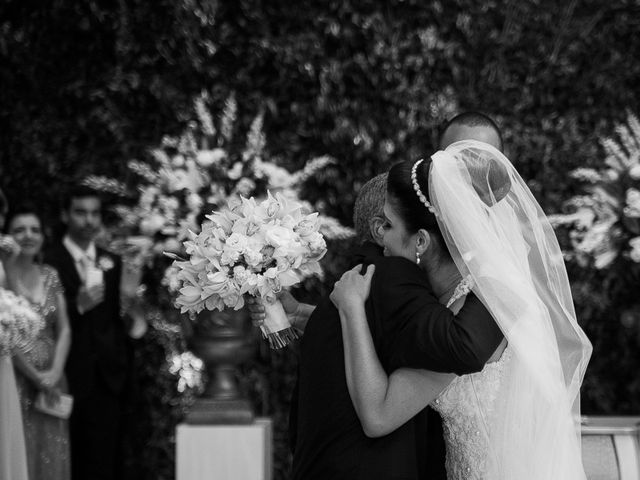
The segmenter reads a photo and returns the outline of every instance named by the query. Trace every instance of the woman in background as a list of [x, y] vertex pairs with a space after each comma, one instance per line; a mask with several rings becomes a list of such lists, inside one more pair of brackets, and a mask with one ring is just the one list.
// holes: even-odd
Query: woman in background
[[14, 360], [18, 374], [17, 378], [23, 415], [29, 474], [31, 480], [50, 479], [65, 480], [70, 478], [70, 457], [67, 420], [38, 410], [35, 406], [38, 395], [43, 394], [48, 403], [55, 403], [66, 389], [66, 382], [64, 378], [64, 368], [71, 340], [65, 300], [57, 271], [50, 266], [39, 263], [44, 237], [41, 219], [34, 209], [26, 207], [12, 211], [6, 221], [6, 231], [20, 247], [20, 253], [5, 265], [8, 285], [15, 293], [28, 299], [33, 309], [42, 315], [46, 325], [26, 351], [16, 353]]

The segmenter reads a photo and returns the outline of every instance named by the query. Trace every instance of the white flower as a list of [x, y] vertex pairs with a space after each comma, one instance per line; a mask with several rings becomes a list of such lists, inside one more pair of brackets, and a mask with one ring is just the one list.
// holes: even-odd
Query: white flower
[[257, 267], [264, 261], [264, 257], [262, 253], [250, 248], [244, 251], [243, 257], [248, 266], [253, 267], [253, 268]]
[[146, 217], [141, 220], [139, 227], [142, 234], [148, 236], [153, 236], [163, 228], [165, 224], [165, 219], [162, 215], [157, 212], [153, 212]]
[[318, 220], [318, 215], [319, 214], [315, 213], [304, 218], [295, 226], [295, 230], [300, 236], [304, 237], [318, 231], [319, 227]]
[[265, 230], [265, 239], [269, 245], [271, 245], [277, 248], [281, 247], [285, 248], [297, 242], [298, 236], [291, 230], [287, 228], [277, 225], [269, 225]]
[[242, 176], [243, 164], [240, 162], [236, 162], [233, 166], [227, 173], [228, 178], [232, 180], [237, 180]]
[[309, 242], [309, 247], [311, 251], [315, 253], [320, 252], [326, 250], [326, 243], [323, 236], [318, 232], [314, 232], [307, 237], [307, 241]]
[[639, 237], [635, 237], [629, 240], [629, 244], [631, 248], [631, 250], [629, 253], [630, 257], [634, 262], [639, 263], [640, 263], [640, 235]]
[[225, 245], [225, 249], [239, 251], [237, 252], [242, 253], [247, 248], [248, 244], [248, 240], [246, 236], [240, 233], [234, 232], [226, 240]]
[[636, 218], [640, 218], [640, 191], [633, 188], [629, 188], [626, 193], [626, 201], [627, 205], [624, 209], [624, 213], [627, 217]]
[[186, 203], [188, 208], [192, 211], [199, 212], [203, 205], [204, 205], [204, 201], [201, 196], [191, 191], [186, 197]]
[[243, 177], [238, 182], [235, 187], [235, 191], [242, 196], [247, 196], [251, 194], [255, 190], [256, 186], [255, 182], [249, 178]]
[[97, 261], [97, 265], [99, 269], [105, 272], [110, 270], [114, 268], [115, 264], [112, 258], [107, 256], [100, 256]]
[[248, 270], [243, 266], [240, 265], [233, 268], [233, 272], [234, 280], [235, 280], [237, 284], [241, 285], [245, 283], [246, 283], [249, 278], [250, 274], [250, 271]]
[[15, 294], [11, 291], [0, 288], [0, 355], [9, 354], [16, 350], [21, 350], [27, 348], [45, 324], [41, 315], [34, 311], [28, 301], [24, 298]]
[[201, 150], [197, 152], [196, 157], [196, 161], [198, 165], [204, 168], [208, 168], [214, 165], [219, 163], [223, 160], [227, 158], [227, 152], [221, 148], [217, 148], [212, 150]]
[[640, 179], [640, 165], [635, 165], [629, 169], [629, 175], [632, 179], [636, 180]]
[[185, 164], [185, 159], [183, 155], [179, 154], [177, 155], [176, 155], [171, 159], [171, 163], [173, 167], [182, 168]]

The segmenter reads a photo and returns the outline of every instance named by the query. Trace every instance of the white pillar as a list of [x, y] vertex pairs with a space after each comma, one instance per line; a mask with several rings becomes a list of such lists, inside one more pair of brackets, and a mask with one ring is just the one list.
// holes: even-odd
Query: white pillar
[[272, 480], [272, 421], [268, 418], [256, 418], [253, 423], [240, 425], [197, 425], [181, 424], [177, 426], [176, 445], [176, 480]]

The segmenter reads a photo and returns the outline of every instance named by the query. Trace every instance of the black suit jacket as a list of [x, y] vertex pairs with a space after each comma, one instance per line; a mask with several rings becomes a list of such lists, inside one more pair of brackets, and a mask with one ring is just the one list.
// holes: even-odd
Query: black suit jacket
[[120, 315], [120, 283], [122, 263], [119, 257], [101, 248], [97, 248], [97, 259], [110, 258], [113, 267], [104, 271], [105, 297], [103, 302], [84, 314], [79, 313], [76, 302], [79, 288], [82, 284], [72, 256], [62, 243], [58, 243], [46, 252], [46, 262], [52, 265], [58, 270], [64, 289], [72, 335], [71, 346], [65, 369], [71, 393], [79, 399], [106, 390], [115, 394], [121, 393], [125, 385], [128, 361], [127, 336], [123, 320]]
[[[416, 434], [425, 435], [426, 413], [407, 423], [389, 435], [375, 439], [366, 437], [353, 407], [346, 384], [341, 326], [338, 312], [327, 297], [317, 307], [310, 318], [301, 342], [297, 396], [292, 402], [292, 432], [295, 439], [293, 470], [293, 479], [406, 479], [425, 478], [424, 464], [418, 469], [417, 455], [424, 455], [425, 440], [421, 438], [416, 449]], [[378, 246], [364, 245], [354, 256], [354, 263], [372, 263], [377, 266], [366, 307], [368, 322], [380, 361], [388, 373], [402, 366], [408, 366], [445, 372], [468, 373], [480, 370], [500, 343], [502, 335], [496, 324], [477, 298], [469, 296], [457, 318], [434, 298], [424, 273], [413, 262], [397, 257], [382, 257]], [[438, 457], [430, 460], [439, 463], [434, 472], [443, 472], [444, 458]]]

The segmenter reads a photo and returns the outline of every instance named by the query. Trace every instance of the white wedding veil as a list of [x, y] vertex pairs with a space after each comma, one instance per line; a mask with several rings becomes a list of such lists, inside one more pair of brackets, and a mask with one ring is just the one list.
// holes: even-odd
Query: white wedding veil
[[429, 196], [448, 249], [463, 277], [470, 275], [475, 283], [473, 290], [490, 312], [504, 334], [513, 353], [491, 412], [482, 412], [488, 423], [486, 432], [489, 444], [487, 478], [494, 480], [560, 480], [585, 479], [581, 456], [579, 391], [592, 349], [591, 344], [577, 322], [563, 256], [551, 225], [527, 186], [508, 159], [491, 145], [476, 141], [460, 141], [433, 155], [429, 178]]

